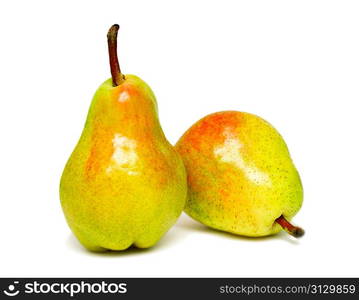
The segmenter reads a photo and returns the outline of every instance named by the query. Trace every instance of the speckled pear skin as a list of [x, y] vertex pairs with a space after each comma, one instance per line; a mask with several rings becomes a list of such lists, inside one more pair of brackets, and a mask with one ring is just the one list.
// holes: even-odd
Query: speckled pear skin
[[153, 246], [169, 229], [175, 222], [181, 213], [185, 205], [187, 189], [185, 168], [179, 155], [165, 137], [159, 122], [155, 96], [146, 83], [134, 75], [125, 75], [125, 81], [120, 85], [113, 88], [111, 79], [104, 82], [95, 93], [81, 137], [66, 165], [60, 182], [60, 197], [63, 210], [69, 226], [82, 245], [91, 251], [124, 250], [131, 246], [146, 248]]
[[181, 155], [185, 164], [188, 176], [188, 200], [184, 211], [194, 219], [212, 228], [244, 236], [255, 237], [265, 236], [274, 234], [283, 229], [274, 221], [282, 215], [289, 220], [298, 212], [302, 204], [303, 192], [301, 181], [298, 173], [293, 163], [283, 138], [269, 123], [259, 117], [252, 114], [234, 111], [225, 111], [209, 115], [200, 120], [187, 130], [177, 143], [176, 148]]

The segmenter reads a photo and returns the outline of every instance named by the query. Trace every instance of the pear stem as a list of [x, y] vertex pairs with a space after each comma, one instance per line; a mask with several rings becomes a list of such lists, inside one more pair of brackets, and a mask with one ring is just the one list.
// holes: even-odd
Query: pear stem
[[280, 216], [280, 217], [275, 220], [275, 222], [279, 224], [285, 231], [294, 237], [298, 238], [303, 236], [305, 232], [302, 228], [292, 225], [290, 222], [285, 219], [283, 215]]
[[125, 79], [123, 73], [122, 75], [118, 60], [117, 51], [117, 36], [119, 28], [119, 24], [113, 24], [109, 30], [107, 35], [108, 47], [109, 58], [111, 71], [113, 86], [117, 86], [121, 84]]

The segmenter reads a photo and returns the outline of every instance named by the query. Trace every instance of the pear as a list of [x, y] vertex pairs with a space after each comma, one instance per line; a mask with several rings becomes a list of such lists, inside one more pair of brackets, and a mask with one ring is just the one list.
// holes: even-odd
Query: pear
[[280, 134], [269, 123], [257, 116], [252, 114], [234, 111], [224, 111], [209, 115], [200, 120], [187, 130], [177, 143], [176, 148], [182, 156], [187, 172], [188, 180], [188, 200], [184, 211], [194, 219], [212, 228], [240, 235], [252, 237], [258, 237], [270, 235], [277, 233], [283, 229], [295, 237], [301, 237], [304, 233], [302, 228], [294, 226], [289, 222], [300, 209], [303, 199], [303, 190], [299, 175], [293, 163], [286, 145]]
[[108, 79], [99, 87], [94, 96], [90, 107], [84, 129], [78, 143], [68, 161], [62, 175], [60, 185], [60, 196], [62, 208], [69, 226], [82, 245], [91, 251], [123, 250], [129, 247], [147, 248], [156, 244], [175, 222], [181, 213], [185, 205], [187, 189], [185, 168], [179, 155], [167, 140], [161, 128], [157, 112], [157, 105], [155, 97], [149, 86], [136, 75], [122, 75], [117, 58], [117, 39], [118, 25], [113, 25], [108, 32], [108, 45], [112, 78]]

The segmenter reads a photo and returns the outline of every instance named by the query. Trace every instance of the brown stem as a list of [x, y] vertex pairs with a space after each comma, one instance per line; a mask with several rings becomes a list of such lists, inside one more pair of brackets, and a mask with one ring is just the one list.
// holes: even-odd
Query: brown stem
[[117, 36], [119, 28], [119, 24], [115, 24], [113, 25], [112, 25], [108, 32], [107, 36], [108, 46], [109, 58], [111, 71], [113, 86], [117, 86], [121, 84], [125, 79], [124, 75], [121, 72], [121, 71], [118, 60], [117, 51]]
[[297, 238], [302, 237], [304, 234], [305, 233], [303, 229], [299, 227], [293, 225], [285, 219], [283, 215], [281, 216], [275, 220], [283, 229], [291, 235]]

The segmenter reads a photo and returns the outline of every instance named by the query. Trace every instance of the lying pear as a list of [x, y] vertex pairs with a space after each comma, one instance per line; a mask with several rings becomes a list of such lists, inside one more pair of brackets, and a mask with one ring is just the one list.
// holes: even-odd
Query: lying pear
[[179, 155], [166, 139], [159, 122], [155, 97], [149, 86], [136, 75], [122, 75], [117, 58], [117, 39], [118, 25], [113, 25], [108, 32], [108, 43], [112, 78], [105, 81], [96, 91], [89, 110], [86, 123], [80, 139], [67, 163], [62, 175], [60, 186], [60, 195], [63, 211], [69, 226], [82, 245], [91, 251], [124, 250], [132, 245], [141, 248], [151, 247], [164, 235], [175, 222], [184, 208], [187, 190], [185, 168]]
[[200, 120], [187, 130], [177, 143], [176, 148], [182, 156], [187, 170], [188, 182], [188, 201], [185, 208], [185, 212], [194, 219], [212, 228], [244, 236], [257, 237], [275, 234], [284, 229], [295, 237], [301, 237], [305, 232], [300, 228], [288, 223], [299, 210], [302, 204], [303, 196], [302, 184], [298, 173], [293, 163], [283, 138], [269, 123], [259, 117], [252, 114], [234, 111], [225, 111], [209, 115]]

